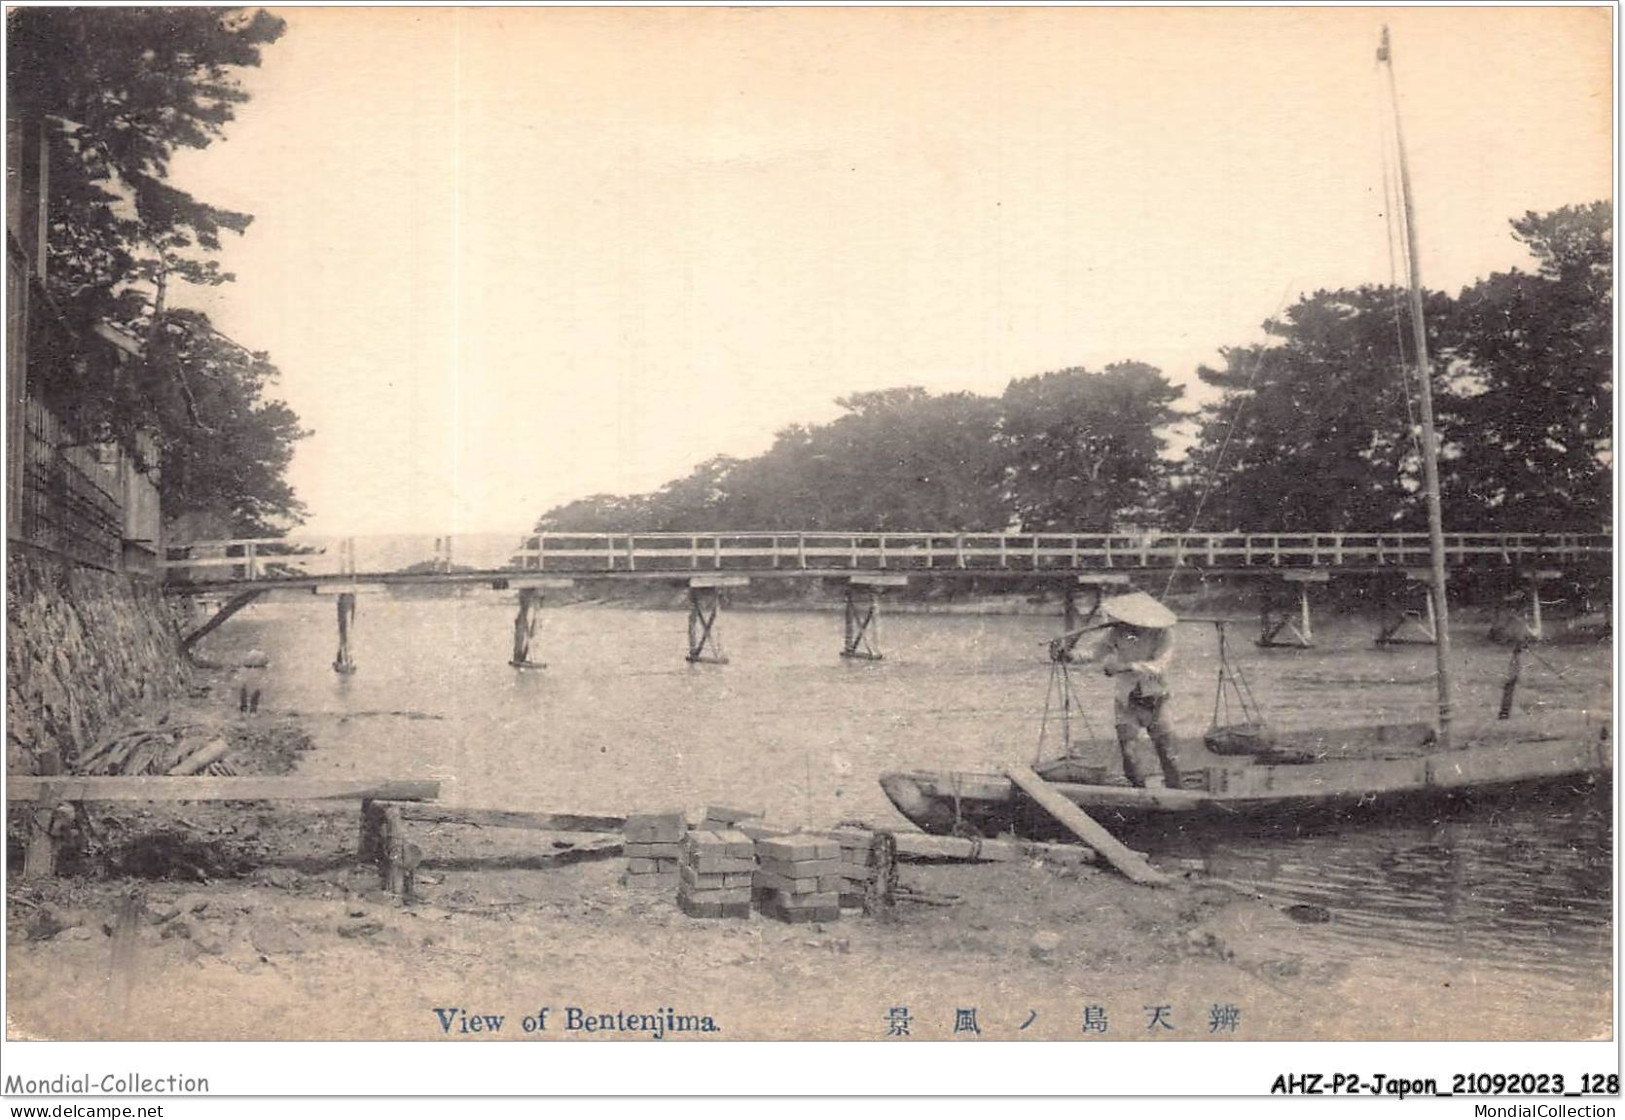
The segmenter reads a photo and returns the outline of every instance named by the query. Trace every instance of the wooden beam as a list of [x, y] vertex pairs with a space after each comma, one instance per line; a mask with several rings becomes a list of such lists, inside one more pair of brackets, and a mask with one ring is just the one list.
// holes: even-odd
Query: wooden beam
[[1154, 886], [1167, 886], [1174, 880], [1150, 866], [1145, 859], [1126, 847], [1076, 805], [1027, 766], [1015, 765], [1006, 769], [1006, 774], [1015, 785], [1056, 820], [1096, 851], [1114, 867], [1134, 882]]
[[546, 812], [521, 810], [468, 808], [435, 804], [419, 804], [407, 803], [399, 806], [402, 818], [407, 821], [463, 824], [479, 826], [563, 832], [595, 832], [618, 833], [623, 829], [626, 819], [624, 815]]
[[1289, 583], [1329, 583], [1331, 578], [1331, 572], [1320, 570], [1301, 571], [1295, 570], [1280, 571], [1280, 578]]
[[1097, 862], [1098, 855], [1093, 848], [1077, 845], [939, 836], [925, 833], [899, 832], [895, 835], [899, 858], [936, 859], [963, 862], [1013, 862], [1029, 858], [1068, 857], [1084, 862]]
[[439, 796], [439, 782], [408, 780], [365, 780], [298, 777], [114, 776], [84, 776], [60, 777], [14, 776], [7, 779], [7, 801], [32, 803], [52, 797], [59, 802], [94, 801], [154, 801], [364, 800], [425, 801]]
[[882, 587], [900, 587], [907, 586], [909, 579], [908, 575], [890, 574], [864, 574], [858, 573], [848, 577], [848, 583], [857, 586]]
[[571, 590], [577, 582], [572, 579], [550, 577], [546, 578], [530, 577], [522, 577], [510, 579], [493, 581], [493, 588], [499, 590], [507, 589], [522, 590]]
[[750, 582], [750, 576], [722, 575], [720, 576], [696, 576], [688, 578], [687, 583], [690, 588], [719, 588], [748, 586]]
[[349, 594], [380, 594], [386, 591], [386, 585], [382, 583], [325, 583], [318, 584], [311, 588], [312, 594], [319, 596]]

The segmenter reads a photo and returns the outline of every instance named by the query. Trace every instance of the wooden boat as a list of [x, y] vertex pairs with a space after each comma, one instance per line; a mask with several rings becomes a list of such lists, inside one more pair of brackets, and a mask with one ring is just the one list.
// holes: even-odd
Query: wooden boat
[[[1544, 719], [1538, 728], [1499, 723], [1464, 732], [1450, 750], [1437, 750], [1432, 728], [1422, 723], [1297, 732], [1284, 738], [1295, 749], [1317, 753], [1316, 761], [1288, 763], [1212, 755], [1198, 742], [1181, 743], [1181, 757], [1208, 763], [1184, 770], [1184, 789], [1136, 789], [1100, 766], [1065, 757], [1034, 765], [1034, 770], [1111, 832], [1181, 829], [1268, 832], [1312, 829], [1399, 813], [1461, 809], [1506, 799], [1610, 788], [1613, 748], [1608, 722], [1576, 713], [1560, 720]], [[1046, 813], [1036, 810], [1001, 773], [899, 772], [881, 775], [880, 786], [901, 813], [927, 833], [991, 837], [1010, 833], [1040, 839], [1061, 834]]]
[[[1466, 806], [1505, 797], [1524, 798], [1565, 790], [1584, 791], [1611, 784], [1612, 752], [1608, 722], [1580, 713], [1530, 726], [1506, 719], [1477, 729], [1454, 728], [1448, 606], [1432, 395], [1413, 207], [1387, 28], [1377, 58], [1386, 68], [1394, 115], [1421, 424], [1420, 440], [1431, 557], [1430, 586], [1436, 634], [1438, 725], [1383, 725], [1279, 734], [1251, 757], [1209, 751], [1206, 743], [1180, 743], [1181, 762], [1202, 764], [1182, 772], [1181, 788], [1135, 788], [1106, 770], [1067, 756], [1034, 765], [1035, 773], [1109, 831], [1136, 831], [1152, 825], [1192, 828], [1238, 827], [1271, 831], [1429, 807]], [[995, 836], [1008, 832], [1036, 837], [1058, 832], [1058, 823], [1000, 774], [915, 772], [882, 774], [881, 787], [903, 815], [929, 833]], [[1220, 689], [1225, 687], [1222, 626]]]

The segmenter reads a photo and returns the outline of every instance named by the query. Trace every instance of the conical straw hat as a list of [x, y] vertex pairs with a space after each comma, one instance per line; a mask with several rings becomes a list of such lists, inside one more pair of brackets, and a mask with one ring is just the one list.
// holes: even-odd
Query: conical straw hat
[[1166, 629], [1175, 625], [1178, 619], [1171, 611], [1145, 592], [1134, 592], [1105, 599], [1101, 605], [1101, 611], [1109, 620], [1147, 629]]

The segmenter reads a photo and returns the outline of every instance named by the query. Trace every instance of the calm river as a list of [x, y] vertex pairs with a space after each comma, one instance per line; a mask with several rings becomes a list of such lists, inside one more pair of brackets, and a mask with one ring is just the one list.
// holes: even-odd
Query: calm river
[[[469, 804], [615, 812], [717, 803], [764, 809], [777, 821], [826, 824], [847, 818], [903, 826], [875, 781], [880, 772], [901, 768], [987, 769], [1036, 756], [1049, 675], [1041, 643], [1059, 627], [1039, 616], [888, 615], [881, 663], [840, 659], [840, 614], [728, 611], [720, 622], [728, 666], [687, 665], [684, 613], [580, 606], [546, 610], [532, 654], [549, 668], [518, 673], [509, 667], [513, 596], [481, 591], [457, 600], [361, 596], [353, 643], [359, 671], [346, 679], [330, 669], [337, 641], [332, 601], [292, 596], [253, 606], [208, 640], [208, 655], [228, 659], [257, 647], [270, 655], [270, 669], [242, 674], [263, 689], [265, 709], [315, 715], [320, 748], [301, 763], [304, 774], [438, 778], [446, 800]], [[1440, 822], [1370, 825], [1301, 838], [1217, 840], [1174, 853], [1203, 860], [1210, 874], [1250, 885], [1279, 902], [1324, 906], [1332, 921], [1304, 929], [1324, 950], [1357, 952], [1372, 939], [1604, 983], [1611, 958], [1611, 799], [1600, 796], [1510, 807]], [[1375, 648], [1369, 621], [1317, 621], [1317, 650], [1257, 651], [1249, 623], [1234, 626], [1232, 646], [1265, 713], [1277, 726], [1322, 726], [1432, 717], [1431, 647]], [[1527, 661], [1520, 703], [1605, 712], [1612, 701], [1609, 648], [1556, 646]], [[1182, 733], [1197, 734], [1211, 722], [1217, 661], [1214, 628], [1187, 623], [1179, 628], [1174, 719]], [[1458, 711], [1493, 714], [1509, 655], [1469, 623], [1457, 627]], [[1076, 679], [1104, 759], [1112, 757], [1108, 681], [1079, 672]]]

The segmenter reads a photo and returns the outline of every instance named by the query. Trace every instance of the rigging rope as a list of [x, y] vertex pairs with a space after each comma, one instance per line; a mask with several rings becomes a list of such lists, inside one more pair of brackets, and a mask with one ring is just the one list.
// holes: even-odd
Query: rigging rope
[[[1211, 726], [1215, 728], [1229, 726], [1230, 711], [1229, 707], [1230, 693], [1234, 694], [1244, 724], [1261, 724], [1265, 722], [1259, 705], [1240, 667], [1232, 663], [1228, 653], [1226, 622], [1217, 619], [1214, 623], [1217, 632], [1219, 656], [1219, 667]], [[1223, 711], [1224, 723], [1220, 723], [1221, 707]]]
[[[1251, 397], [1245, 395], [1239, 401], [1218, 451], [1209, 469], [1207, 484], [1194, 509], [1190, 523], [1184, 535], [1189, 536], [1194, 532], [1207, 502], [1218, 481], [1219, 471], [1236, 430], [1239, 426]], [[1251, 394], [1265, 351], [1263, 343], [1252, 353], [1253, 361], [1247, 375], [1245, 389]], [[1281, 314], [1292, 290], [1293, 281], [1289, 281], [1285, 287], [1271, 319], [1277, 319]], [[1166, 597], [1180, 566], [1176, 563], [1170, 570], [1160, 597]]]

